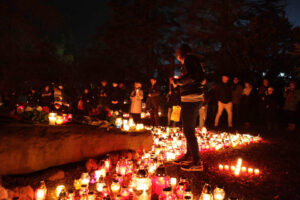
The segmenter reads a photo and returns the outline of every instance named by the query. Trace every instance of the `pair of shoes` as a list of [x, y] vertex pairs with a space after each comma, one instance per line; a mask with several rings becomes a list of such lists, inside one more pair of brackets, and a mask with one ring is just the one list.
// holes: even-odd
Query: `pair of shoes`
[[182, 157], [177, 159], [172, 162], [172, 164], [177, 165], [187, 165], [192, 163], [191, 158], [189, 156], [185, 155], [186, 156], [182, 156]]
[[204, 168], [203, 161], [199, 161], [199, 162], [195, 164], [195, 163], [191, 165], [183, 166], [181, 166], [181, 170], [186, 171], [192, 172], [196, 172], [196, 171], [200, 172], [204, 171]]

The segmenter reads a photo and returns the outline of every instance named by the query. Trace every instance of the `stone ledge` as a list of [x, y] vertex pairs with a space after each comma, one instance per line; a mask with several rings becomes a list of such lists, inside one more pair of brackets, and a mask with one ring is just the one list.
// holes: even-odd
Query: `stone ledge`
[[135, 151], [141, 149], [151, 150], [153, 142], [153, 138], [150, 131], [134, 132], [123, 132], [119, 129], [112, 128], [112, 129], [101, 128], [85, 125], [80, 125], [76, 124], [59, 126], [37, 125], [20, 124], [10, 124], [0, 126], [0, 175], [19, 174], [29, 173], [45, 169], [51, 167], [84, 160], [89, 158], [98, 156], [110, 152], [114, 151], [131, 150]]

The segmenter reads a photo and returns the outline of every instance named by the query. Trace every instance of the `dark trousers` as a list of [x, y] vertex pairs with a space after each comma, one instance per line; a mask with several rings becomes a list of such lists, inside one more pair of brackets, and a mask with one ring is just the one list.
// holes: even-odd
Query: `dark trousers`
[[195, 163], [199, 161], [200, 160], [199, 149], [198, 143], [195, 134], [195, 130], [198, 112], [199, 108], [200, 108], [201, 102], [182, 102], [182, 107], [181, 114], [182, 118], [184, 135], [185, 135], [187, 143], [187, 156], [192, 156], [193, 160]]
[[139, 123], [141, 123], [141, 114], [139, 113], [131, 113], [131, 115], [133, 119], [136, 124]]
[[237, 127], [240, 125], [240, 114], [239, 116], [240, 110], [239, 111], [240, 107], [239, 109], [240, 105], [240, 104], [233, 104], [233, 124], [236, 128]]

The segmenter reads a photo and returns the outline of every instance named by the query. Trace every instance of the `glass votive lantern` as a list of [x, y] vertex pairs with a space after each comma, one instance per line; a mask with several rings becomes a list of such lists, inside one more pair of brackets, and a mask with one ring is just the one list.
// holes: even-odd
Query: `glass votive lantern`
[[225, 191], [223, 187], [222, 186], [218, 186], [214, 189], [213, 194], [214, 200], [224, 200], [225, 198]]
[[120, 188], [120, 184], [118, 180], [113, 180], [112, 184], [111, 185], [111, 189], [112, 193], [116, 193], [114, 194], [119, 193], [121, 186]]

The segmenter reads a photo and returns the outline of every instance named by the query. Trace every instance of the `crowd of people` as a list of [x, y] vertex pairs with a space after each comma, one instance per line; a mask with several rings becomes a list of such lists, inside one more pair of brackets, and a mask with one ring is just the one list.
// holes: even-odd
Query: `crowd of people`
[[[155, 78], [150, 78], [148, 87], [143, 87], [142, 82], [135, 82], [131, 88], [126, 86], [123, 82], [113, 82], [110, 84], [104, 80], [97, 86], [84, 88], [81, 93], [76, 90], [64, 89], [63, 85], [48, 85], [40, 90], [33, 88], [26, 94], [20, 94], [13, 92], [9, 95], [2, 95], [0, 99], [3, 107], [5, 106], [12, 110], [18, 105], [41, 106], [47, 106], [50, 111], [63, 112], [67, 111], [77, 115], [93, 115], [97, 116], [104, 107], [114, 111], [120, 111], [126, 113], [130, 113], [135, 122], [141, 122], [141, 112], [149, 112], [151, 117], [151, 124], [156, 125], [181, 126], [180, 122], [170, 120], [174, 106], [182, 106], [179, 85], [174, 83], [177, 80], [170, 76], [167, 91], [162, 91]], [[198, 114], [199, 120], [196, 125], [201, 128], [207, 126], [218, 128], [220, 118], [224, 110], [226, 115], [223, 120], [227, 118], [227, 126], [238, 128], [250, 128], [253, 124], [261, 126], [269, 130], [276, 130], [278, 127], [279, 114], [284, 114], [287, 122], [288, 122], [287, 129], [292, 131], [296, 128], [297, 112], [300, 100], [300, 91], [296, 87], [296, 83], [291, 81], [282, 93], [282, 100], [275, 93], [275, 89], [270, 84], [268, 79], [264, 79], [262, 84], [259, 88], [255, 88], [250, 81], [241, 82], [238, 76], [230, 77], [226, 74], [223, 74], [219, 83], [204, 83], [203, 94], [200, 98], [201, 104]], [[166, 124], [160, 120], [159, 110], [165, 110], [167, 120]], [[161, 104], [164, 100], [168, 104]], [[143, 88], [147, 88], [146, 92]], [[161, 108], [166, 105], [166, 108]]]
[[[205, 126], [217, 128], [227, 119], [227, 128], [248, 128], [259, 125], [264, 128], [270, 130], [276, 130], [279, 123], [279, 114], [284, 114], [287, 124], [287, 128], [290, 132], [295, 130], [298, 116], [300, 97], [300, 91], [296, 86], [296, 82], [290, 82], [288, 86], [282, 91], [271, 86], [270, 81], [264, 78], [260, 87], [255, 87], [251, 81], [245, 80], [242, 82], [238, 76], [230, 76], [224, 72], [220, 77], [219, 80], [214, 83], [208, 81], [205, 72], [204, 65], [197, 55], [192, 54], [190, 47], [182, 44], [176, 53], [177, 60], [182, 64], [181, 77], [169, 77], [168, 87], [160, 86], [156, 78], [152, 77], [146, 82], [134, 82], [131, 86], [122, 82], [113, 82], [109, 83], [105, 80], [102, 80], [99, 85], [91, 84], [80, 90], [76, 88], [65, 87], [61, 84], [50, 84], [39, 90], [32, 87], [28, 93], [14, 91], [10, 93], [5, 93], [0, 96], [0, 109], [5, 108], [14, 112], [19, 105], [35, 107], [40, 106], [49, 111], [61, 113], [71, 113], [75, 116], [93, 116], [102, 118], [103, 111], [107, 109], [121, 113], [129, 113], [136, 123], [141, 123], [141, 119], [142, 113], [149, 113], [150, 119], [149, 125], [157, 126], [161, 125], [176, 126], [183, 126], [184, 133], [187, 139], [187, 154], [176, 162], [182, 164], [182, 161], [193, 160], [193, 165], [184, 170], [204, 170], [199, 168], [199, 166], [203, 167], [198, 152], [197, 140], [195, 136], [195, 127], [203, 128]], [[162, 110], [166, 110], [167, 123], [163, 123], [159, 114]], [[179, 118], [175, 119], [171, 117], [175, 111], [179, 107], [181, 111]], [[225, 109], [225, 115], [222, 117]]]

